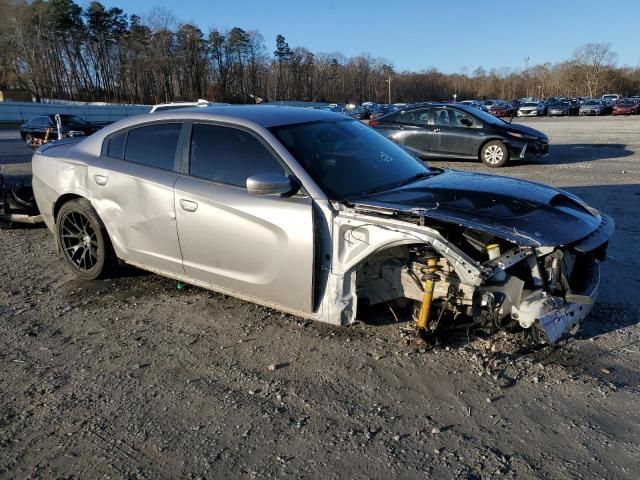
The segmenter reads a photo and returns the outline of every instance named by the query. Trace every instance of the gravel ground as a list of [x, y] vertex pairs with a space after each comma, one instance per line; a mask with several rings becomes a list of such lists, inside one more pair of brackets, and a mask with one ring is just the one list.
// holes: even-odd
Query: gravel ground
[[[462, 478], [637, 479], [640, 475], [640, 386], [637, 366], [640, 360], [639, 289], [640, 118], [604, 118], [535, 119], [525, 122], [548, 133], [553, 144], [550, 156], [540, 162], [514, 165], [494, 173], [550, 183], [573, 192], [614, 217], [618, 226], [603, 273], [600, 301], [575, 338], [558, 347], [528, 352], [512, 338], [479, 339], [470, 334], [425, 354], [404, 349], [400, 325], [383, 312], [364, 312], [355, 327], [337, 328], [292, 317], [222, 295], [191, 287], [179, 291], [172, 280], [128, 269], [115, 279], [82, 283], [64, 270], [53, 252], [50, 232], [43, 228], [17, 228], [0, 232], [0, 478]], [[29, 170], [29, 154], [11, 132], [0, 132], [0, 166], [6, 171]], [[470, 162], [432, 162], [460, 169], [487, 171], [481, 164]]]

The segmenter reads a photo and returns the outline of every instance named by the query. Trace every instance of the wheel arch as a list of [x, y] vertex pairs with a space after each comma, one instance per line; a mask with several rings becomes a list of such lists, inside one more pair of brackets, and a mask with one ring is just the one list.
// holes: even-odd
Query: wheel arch
[[505, 144], [510, 154], [511, 145], [509, 141], [505, 137], [494, 135], [493, 136], [486, 138], [480, 143], [476, 153], [476, 157], [481, 161], [481, 154], [483, 149], [486, 144], [492, 141], [499, 141]]
[[72, 193], [64, 194], [57, 199], [54, 204], [52, 213], [54, 222], [56, 222], [58, 214], [63, 205], [70, 201], [74, 199], [85, 199], [89, 201], [89, 199], [78, 194]]

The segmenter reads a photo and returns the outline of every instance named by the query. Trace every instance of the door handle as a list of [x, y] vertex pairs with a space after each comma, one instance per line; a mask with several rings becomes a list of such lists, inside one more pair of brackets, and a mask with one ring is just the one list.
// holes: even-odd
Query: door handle
[[108, 181], [108, 177], [103, 175], [94, 175], [94, 179], [95, 183], [101, 186], [102, 186], [106, 185]]
[[179, 203], [182, 209], [188, 212], [194, 212], [198, 209], [198, 205], [196, 202], [188, 200], [183, 199], [179, 199]]

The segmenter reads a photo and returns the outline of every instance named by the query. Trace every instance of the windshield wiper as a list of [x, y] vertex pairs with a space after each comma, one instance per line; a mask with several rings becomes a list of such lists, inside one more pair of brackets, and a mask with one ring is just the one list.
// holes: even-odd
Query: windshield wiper
[[378, 187], [374, 189], [362, 192], [356, 194], [352, 194], [345, 196], [348, 198], [357, 198], [367, 196], [386, 191], [394, 189], [412, 183], [421, 179], [437, 175], [444, 171], [441, 169], [437, 169], [432, 167], [430, 171], [424, 171], [410, 177], [398, 183], [389, 184]]
[[404, 186], [417, 181], [421, 179], [433, 176], [441, 173], [441, 170], [437, 170], [433, 169], [435, 170], [424, 171], [414, 175], [404, 180], [395, 186], [397, 187]]

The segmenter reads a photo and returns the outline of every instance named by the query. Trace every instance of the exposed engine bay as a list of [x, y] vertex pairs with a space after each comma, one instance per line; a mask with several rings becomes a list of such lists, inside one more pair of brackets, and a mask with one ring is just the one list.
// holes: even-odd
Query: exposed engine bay
[[535, 341], [553, 343], [574, 330], [591, 310], [597, 294], [599, 282], [599, 262], [606, 258], [607, 241], [613, 229], [613, 220], [604, 216], [602, 226], [586, 238], [571, 245], [546, 246], [522, 245], [479, 229], [430, 220], [418, 214], [407, 215], [372, 209], [355, 208], [341, 213], [346, 222], [340, 238], [346, 242], [346, 249], [372, 248], [379, 239], [380, 230], [389, 236], [377, 250], [355, 266], [355, 290], [358, 304], [374, 305], [395, 301], [414, 302], [413, 317], [418, 335], [426, 340], [433, 339], [441, 332], [451, 328], [474, 327], [494, 332], [498, 330], [529, 333]]

